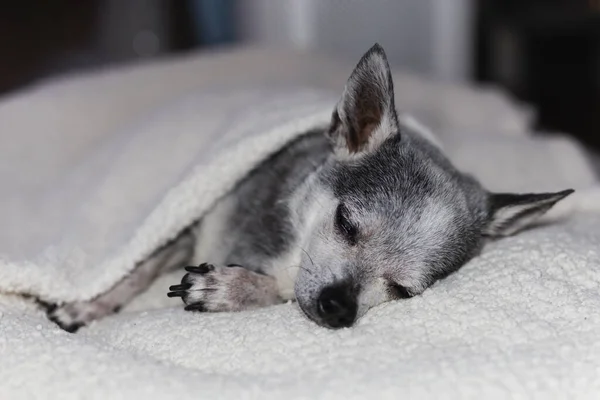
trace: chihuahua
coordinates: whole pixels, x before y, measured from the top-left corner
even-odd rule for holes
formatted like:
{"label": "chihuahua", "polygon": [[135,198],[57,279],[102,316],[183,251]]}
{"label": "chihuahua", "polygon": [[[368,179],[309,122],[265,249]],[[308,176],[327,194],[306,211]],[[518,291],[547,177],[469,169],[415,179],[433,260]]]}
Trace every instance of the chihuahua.
{"label": "chihuahua", "polygon": [[568,190],[553,193],[525,194],[491,193],[472,177],[456,170],[428,132],[409,116],[398,113],[395,107],[392,75],[383,48],[376,43],[361,59],[348,79],[340,100],[334,108],[329,126],[315,128],[297,137],[249,172],[243,180],[198,221],[186,229],[175,239],[156,251],[109,291],[92,300],[62,304],[48,309],[48,316],[64,329],[73,332],[92,321],[117,311],[150,285],[160,273],[188,265],[180,283],[170,287],[169,297],[181,297],[187,311],[224,312],[248,310],[294,300],[309,319],[326,328],[350,327],[371,308],[384,302],[419,295],[435,282],[456,271],[479,252],[487,240],[510,235],[532,224],[556,203],[574,191]]}

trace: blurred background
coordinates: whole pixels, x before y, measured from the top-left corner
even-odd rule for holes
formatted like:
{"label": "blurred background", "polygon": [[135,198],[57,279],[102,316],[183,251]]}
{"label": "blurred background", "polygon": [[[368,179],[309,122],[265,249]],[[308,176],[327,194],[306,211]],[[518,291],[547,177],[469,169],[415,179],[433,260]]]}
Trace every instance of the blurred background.
{"label": "blurred background", "polygon": [[452,82],[491,83],[500,86],[517,99],[533,104],[537,110],[537,129],[569,132],[591,148],[600,149],[600,74],[600,0],[84,0],[14,0],[4,2],[0,16],[0,94],[7,93],[43,78],[72,71],[94,68],[235,44],[250,43],[318,52],[355,62],[367,48],[377,41],[385,47],[392,65],[432,79]]}

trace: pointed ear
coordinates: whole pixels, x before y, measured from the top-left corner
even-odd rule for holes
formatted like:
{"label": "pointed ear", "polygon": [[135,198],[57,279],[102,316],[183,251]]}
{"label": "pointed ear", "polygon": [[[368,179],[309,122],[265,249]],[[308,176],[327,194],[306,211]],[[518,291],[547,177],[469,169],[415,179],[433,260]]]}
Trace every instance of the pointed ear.
{"label": "pointed ear", "polygon": [[343,94],[334,111],[328,133],[334,145],[336,153],[346,155],[373,150],[390,135],[399,131],[397,114],[395,109],[393,84],[391,73],[384,50],[379,44],[375,44],[361,59],[346,83]]}
{"label": "pointed ear", "polygon": [[492,237],[507,236],[511,235],[524,228],[532,224],[558,202],[575,191],[570,189],[554,193],[524,194],[510,194],[506,193],[490,194],[488,203],[489,205],[489,223],[484,231],[484,235]]}

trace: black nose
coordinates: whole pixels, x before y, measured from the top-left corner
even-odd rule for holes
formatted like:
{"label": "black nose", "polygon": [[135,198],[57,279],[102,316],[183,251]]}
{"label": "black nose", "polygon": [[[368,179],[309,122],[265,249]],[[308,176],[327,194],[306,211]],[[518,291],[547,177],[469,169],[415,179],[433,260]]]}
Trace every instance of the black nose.
{"label": "black nose", "polygon": [[357,310],[357,306],[355,298],[349,285],[337,285],[324,288],[318,298],[317,311],[323,323],[332,328],[348,327],[352,325],[356,317]]}

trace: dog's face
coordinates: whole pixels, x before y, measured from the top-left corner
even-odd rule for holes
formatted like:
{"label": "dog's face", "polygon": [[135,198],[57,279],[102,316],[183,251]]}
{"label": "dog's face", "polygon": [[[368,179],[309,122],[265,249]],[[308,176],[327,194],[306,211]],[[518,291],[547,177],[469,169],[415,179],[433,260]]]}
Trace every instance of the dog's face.
{"label": "dog's face", "polygon": [[392,78],[383,49],[377,45],[364,55],[349,79],[343,95],[334,112],[328,133],[333,145],[334,156],[308,181],[303,207],[304,252],[295,290],[299,306],[309,318],[322,325],[334,328],[349,326],[370,308],[389,300],[412,297],[421,293],[434,282],[457,270],[479,251],[485,238],[510,234],[530,223],[572,191],[533,195],[489,194],[473,179],[457,171],[436,147],[400,124],[395,110]]}

